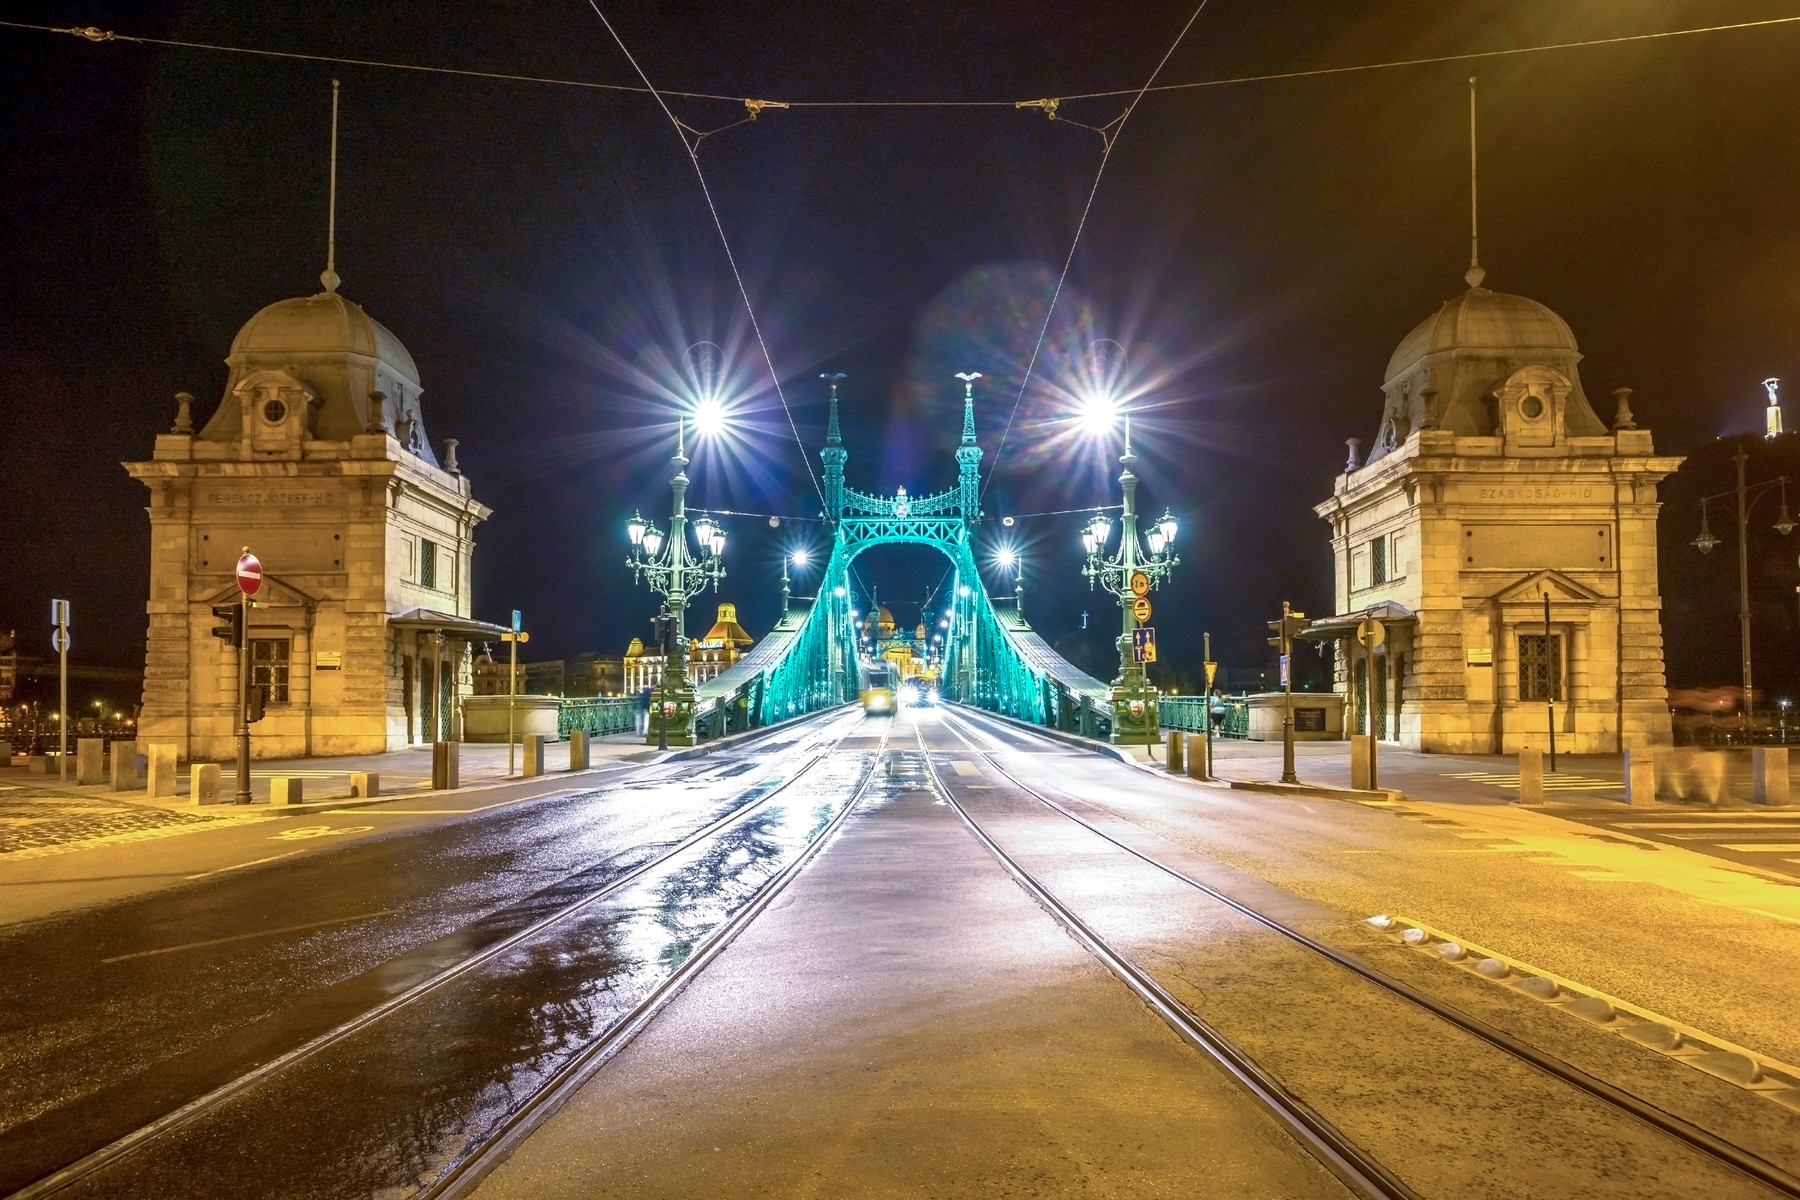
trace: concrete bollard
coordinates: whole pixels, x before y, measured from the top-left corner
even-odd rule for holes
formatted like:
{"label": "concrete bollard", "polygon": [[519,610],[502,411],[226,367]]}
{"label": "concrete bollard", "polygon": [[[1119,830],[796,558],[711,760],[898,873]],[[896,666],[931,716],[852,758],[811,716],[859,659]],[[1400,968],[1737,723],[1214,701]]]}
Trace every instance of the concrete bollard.
{"label": "concrete bollard", "polygon": [[110,777],[111,791],[136,791],[140,785],[136,739],[113,741],[111,745]]}
{"label": "concrete bollard", "polygon": [[433,743],[432,788],[436,790],[452,790],[459,787],[459,743],[443,741]]}
{"label": "concrete bollard", "polygon": [[221,768],[216,762],[190,765],[190,802],[199,805],[213,805],[221,802]]}
{"label": "concrete bollard", "polygon": [[270,779],[270,794],[269,801],[272,806],[287,806],[304,804],[302,778],[277,776]]}
{"label": "concrete bollard", "polygon": [[542,735],[522,735],[521,744],[521,778],[541,777],[544,771],[544,739]]}
{"label": "concrete bollard", "polygon": [[147,766],[145,784],[150,799],[173,797],[177,794],[177,746],[172,743],[150,743],[145,748]]}
{"label": "concrete bollard", "polygon": [[45,754],[26,756],[26,769],[28,775],[46,776],[53,773],[52,766],[55,760],[52,756]]}
{"label": "concrete bollard", "polygon": [[1189,777],[1198,780],[1206,780],[1210,778],[1206,756],[1207,744],[1203,733],[1189,733],[1186,746],[1187,772]]}
{"label": "concrete bollard", "polygon": [[97,785],[106,782],[104,759],[105,741],[98,738],[78,738],[76,744],[76,776],[74,782],[80,785]]}
{"label": "concrete bollard", "polygon": [[1539,749],[1527,747],[1521,749],[1518,754],[1519,772],[1519,803],[1523,805],[1541,805],[1544,801],[1543,768],[1543,752]]}
{"label": "concrete bollard", "polygon": [[1683,752],[1674,746],[1659,746],[1652,750],[1657,788],[1657,799],[1680,800],[1683,795],[1680,780],[1683,769]]}
{"label": "concrete bollard", "polygon": [[1623,773],[1627,804],[1635,806],[1650,806],[1656,803],[1658,790],[1656,765],[1659,755],[1648,747],[1627,748],[1623,756]]}
{"label": "concrete bollard", "polygon": [[1790,760],[1788,748],[1783,746],[1755,746],[1752,753],[1753,799],[1755,803],[1780,806],[1790,804]]}
{"label": "concrete bollard", "polygon": [[1350,745],[1350,788],[1357,790],[1371,790],[1373,786],[1371,775],[1371,739],[1369,735],[1352,734],[1349,739]]}
{"label": "concrete bollard", "polygon": [[350,772],[350,789],[352,798],[375,798],[380,794],[379,772]]}
{"label": "concrete bollard", "polygon": [[568,770],[573,771],[587,770],[590,765],[589,735],[586,730],[570,730],[568,739],[569,761]]}
{"label": "concrete bollard", "polygon": [[0,739],[0,767],[10,767],[13,750],[10,740]]}
{"label": "concrete bollard", "polygon": [[1180,731],[1170,730],[1167,736],[1166,769],[1170,774],[1183,774],[1185,769],[1184,748],[1185,734]]}

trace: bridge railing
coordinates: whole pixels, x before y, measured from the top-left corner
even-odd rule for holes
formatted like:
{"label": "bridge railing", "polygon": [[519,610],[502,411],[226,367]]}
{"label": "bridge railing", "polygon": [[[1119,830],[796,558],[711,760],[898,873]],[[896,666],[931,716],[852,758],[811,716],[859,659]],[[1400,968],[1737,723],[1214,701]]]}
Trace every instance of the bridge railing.
{"label": "bridge railing", "polygon": [[[1206,698],[1202,696],[1162,695],[1158,702],[1160,722],[1163,728],[1193,732],[1204,732],[1207,715]],[[1249,706],[1247,697],[1234,698],[1215,694],[1214,703],[1225,707],[1224,721],[1216,731],[1219,736],[1230,738],[1247,738],[1249,726]]]}
{"label": "bridge railing", "polygon": [[593,736],[636,732],[637,702],[633,697],[564,699],[558,709],[558,735],[565,740],[572,731],[581,730]]}

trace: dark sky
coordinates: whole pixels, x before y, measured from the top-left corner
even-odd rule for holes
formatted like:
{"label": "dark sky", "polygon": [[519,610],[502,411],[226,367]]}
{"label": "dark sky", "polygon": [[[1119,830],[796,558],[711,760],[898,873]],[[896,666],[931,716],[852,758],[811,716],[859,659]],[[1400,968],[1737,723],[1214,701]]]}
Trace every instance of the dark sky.
{"label": "dark sky", "polygon": [[[810,480],[749,328],[703,197],[671,126],[646,96],[119,44],[2,27],[0,351],[0,623],[39,641],[52,594],[75,601],[78,653],[100,663],[141,662],[147,546],[143,493],[116,464],[146,456],[184,389],[212,413],[233,332],[263,304],[315,291],[324,259],[329,79],[343,80],[338,249],[344,292],[399,334],[420,366],[430,436],[456,437],[477,497],[495,508],[476,553],[476,615],[522,609],[543,653],[619,652],[655,606],[623,569],[623,522],[634,506],[666,518],[670,363],[703,338],[727,346],[742,393],[740,438],[696,456],[694,502],[759,514],[817,515]],[[1800,419],[1800,125],[1795,109],[1799,24],[1500,58],[1150,94],[1129,119],[1101,184],[1049,338],[986,496],[991,518],[1111,502],[1109,457],[1068,437],[1055,391],[1090,338],[1117,338],[1142,392],[1137,430],[1147,504],[1183,516],[1182,569],[1158,601],[1158,636],[1179,665],[1210,628],[1226,662],[1261,662],[1261,623],[1285,597],[1315,614],[1331,604],[1327,528],[1311,513],[1344,460],[1343,438],[1374,435],[1384,366],[1402,335],[1463,286],[1468,226],[1466,77],[1482,77],[1482,255],[1490,286],[1546,302],[1577,331],[1585,390],[1605,417],[1621,384],[1664,453],[1703,452],[1694,483],[1665,489],[1672,680],[1705,684],[1735,679],[1735,591],[1728,548],[1702,561],[1689,550],[1697,494],[1730,484],[1714,438],[1759,424],[1764,376],[1792,377],[1790,423]],[[1066,101],[1056,123],[1011,101],[1141,85],[1192,11],[1184,3],[706,3],[621,4],[608,16],[659,88],[792,100],[995,100],[994,108],[791,108],[708,138],[699,154],[812,463],[824,429],[823,371],[843,371],[853,485],[932,491],[953,479],[959,371],[981,370],[978,417],[990,464],[1101,154],[1097,133],[1126,100]],[[327,55],[634,84],[629,64],[582,1],[261,5],[235,0],[150,3],[14,3],[11,20]],[[1161,74],[1167,83],[1510,48],[1800,14],[1795,0],[1659,0],[1577,5],[1558,0],[1376,0],[1354,4],[1212,0]],[[1012,537],[1027,553],[1028,613],[1053,639],[1109,609],[1079,579],[1078,517],[1025,517],[982,538]],[[774,619],[779,549],[823,536],[815,524],[734,518],[728,598],[755,634]],[[1758,569],[1764,676],[1795,680],[1794,550],[1769,536]],[[927,551],[866,554],[857,567],[908,622],[942,570]],[[700,130],[741,119],[741,105],[673,99],[676,115]],[[1751,478],[1796,470],[1791,438],[1784,467],[1759,443]]]}

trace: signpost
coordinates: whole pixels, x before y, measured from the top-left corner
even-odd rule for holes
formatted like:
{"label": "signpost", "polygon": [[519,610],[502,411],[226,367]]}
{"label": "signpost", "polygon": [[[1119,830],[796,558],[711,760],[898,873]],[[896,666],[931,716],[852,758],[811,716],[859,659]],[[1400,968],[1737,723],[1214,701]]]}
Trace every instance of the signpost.
{"label": "signpost", "polygon": [[1212,707],[1214,683],[1218,663],[1212,659],[1210,649],[1210,631],[1203,634],[1203,662],[1205,673],[1204,701],[1202,718],[1204,741],[1204,753],[1203,774],[1210,779],[1213,773]]}
{"label": "signpost", "polygon": [[1379,787],[1378,760],[1378,746],[1381,731],[1376,730],[1374,721],[1373,694],[1376,685],[1373,667],[1374,651],[1385,643],[1385,625],[1374,618],[1365,618],[1358,624],[1355,635],[1357,642],[1363,647],[1365,667],[1363,704],[1369,719],[1369,788]]}
{"label": "signpost", "polygon": [[252,802],[250,771],[249,689],[250,679],[249,622],[252,597],[260,590],[263,575],[262,564],[245,546],[235,567],[235,579],[241,594],[242,613],[239,629],[238,712],[235,803],[246,806]]}
{"label": "signpost", "polygon": [[1150,619],[1152,608],[1148,599],[1142,596],[1138,596],[1132,601],[1131,610],[1134,620],[1140,626]]}
{"label": "signpost", "polygon": [[1147,626],[1133,631],[1133,661],[1140,663],[1152,663],[1157,661],[1155,630]]}
{"label": "signpost", "polygon": [[67,782],[68,740],[67,656],[70,645],[71,604],[67,600],[53,599],[51,613],[53,627],[52,644],[59,656],[59,780]]}
{"label": "signpost", "polygon": [[1267,622],[1267,627],[1277,635],[1266,640],[1280,655],[1281,682],[1284,695],[1283,724],[1283,772],[1281,782],[1291,784],[1298,782],[1295,766],[1294,747],[1294,721],[1291,661],[1292,642],[1309,624],[1303,613],[1293,611],[1288,601],[1283,601],[1283,614],[1280,620]]}
{"label": "signpost", "polygon": [[514,745],[515,735],[515,714],[517,687],[517,651],[519,643],[529,636],[522,631],[522,615],[520,610],[511,610],[511,634],[502,636],[509,644],[509,648],[508,745],[508,777],[513,776],[515,757]]}

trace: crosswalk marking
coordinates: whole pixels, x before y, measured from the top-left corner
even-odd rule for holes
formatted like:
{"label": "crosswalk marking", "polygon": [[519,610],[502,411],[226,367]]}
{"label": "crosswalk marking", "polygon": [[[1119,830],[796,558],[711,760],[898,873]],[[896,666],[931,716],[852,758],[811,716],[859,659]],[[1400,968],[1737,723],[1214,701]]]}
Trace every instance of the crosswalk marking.
{"label": "crosswalk marking", "polygon": [[[1547,773],[1543,778],[1543,786],[1546,791],[1583,791],[1620,790],[1623,786],[1622,782],[1583,776]],[[1477,772],[1444,773],[1445,777],[1517,790],[1520,780],[1519,773]]]}

